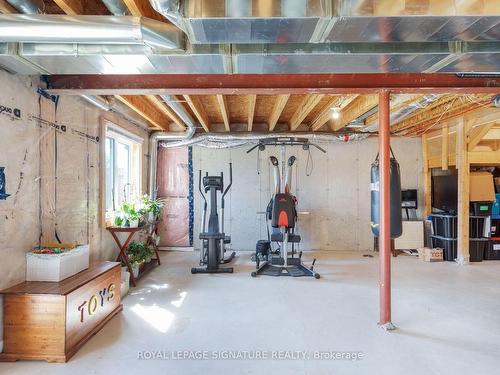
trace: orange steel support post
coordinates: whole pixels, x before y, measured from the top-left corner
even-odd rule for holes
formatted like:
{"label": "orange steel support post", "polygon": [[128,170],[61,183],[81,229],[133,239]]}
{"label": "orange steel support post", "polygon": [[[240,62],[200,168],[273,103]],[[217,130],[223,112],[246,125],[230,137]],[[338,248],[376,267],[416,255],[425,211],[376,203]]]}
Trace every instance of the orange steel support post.
{"label": "orange steel support post", "polygon": [[379,242],[379,274],[380,306],[380,318],[379,325],[386,330],[392,330],[396,328],[391,321],[391,230],[390,205],[390,92],[387,90],[382,90],[379,94],[379,148],[380,162],[379,175],[380,187],[379,191],[380,197],[380,216],[379,221],[380,225]]}

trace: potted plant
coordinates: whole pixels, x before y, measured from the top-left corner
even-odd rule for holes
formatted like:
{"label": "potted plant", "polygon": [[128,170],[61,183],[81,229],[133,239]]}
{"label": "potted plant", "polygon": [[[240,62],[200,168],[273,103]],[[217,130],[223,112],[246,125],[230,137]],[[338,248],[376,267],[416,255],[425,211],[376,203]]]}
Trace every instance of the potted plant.
{"label": "potted plant", "polygon": [[133,256],[129,256],[129,261],[132,269],[132,273],[135,279],[136,278],[137,278],[139,274],[140,268],[140,264],[136,256],[132,255]]}
{"label": "potted plant", "polygon": [[162,209],[164,205],[164,201],[160,199],[153,199],[148,196],[149,195],[144,195],[141,200],[142,206],[143,206],[142,211],[143,213],[148,215],[148,220],[151,224],[152,223],[158,219],[161,213]]}
{"label": "potted plant", "polygon": [[[121,206],[120,211],[115,217],[115,225],[119,225],[116,223],[120,223],[122,227],[138,227],[140,223],[142,217],[142,213],[138,210],[133,202],[128,202],[124,201]],[[117,220],[116,218],[121,218]]]}

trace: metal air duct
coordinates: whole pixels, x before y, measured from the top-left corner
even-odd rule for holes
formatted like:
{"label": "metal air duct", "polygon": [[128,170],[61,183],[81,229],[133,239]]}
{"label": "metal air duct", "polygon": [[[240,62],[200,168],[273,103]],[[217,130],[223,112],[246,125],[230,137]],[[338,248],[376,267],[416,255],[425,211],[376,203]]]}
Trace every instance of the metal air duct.
{"label": "metal air duct", "polygon": [[144,44],[150,47],[171,50],[184,50],[184,34],[173,25],[142,17],[88,16],[43,15],[5,14],[0,16],[0,42],[27,42],[60,43],[112,44]]}
{"label": "metal air duct", "polygon": [[123,0],[102,0],[103,3],[106,7],[113,15],[118,16],[123,16],[130,15],[130,13],[127,7],[124,3]]}
{"label": "metal air duct", "polygon": [[44,0],[7,0],[8,5],[9,4],[21,13],[28,14],[36,14],[43,13],[45,8]]}
{"label": "metal air duct", "polygon": [[196,125],[189,113],[179,103],[173,96],[167,95],[161,95],[162,98],[182,120],[187,126],[186,132],[181,133],[155,132],[150,137],[150,144],[149,149],[150,159],[149,192],[151,197],[155,198],[157,193],[156,185],[157,165],[157,151],[159,142],[167,142],[176,141],[181,142],[190,140],[194,136],[196,129]]}

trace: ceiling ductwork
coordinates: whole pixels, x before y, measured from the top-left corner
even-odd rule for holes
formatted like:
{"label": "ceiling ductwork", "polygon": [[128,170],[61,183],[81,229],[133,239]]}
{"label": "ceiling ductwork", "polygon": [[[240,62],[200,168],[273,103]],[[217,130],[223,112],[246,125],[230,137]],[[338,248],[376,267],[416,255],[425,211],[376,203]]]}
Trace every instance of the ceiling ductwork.
{"label": "ceiling ductwork", "polygon": [[112,44],[142,44],[154,48],[173,50],[180,50],[184,48],[183,33],[174,26],[166,23],[142,17],[84,16],[38,15],[21,15],[5,14],[0,16],[0,42],[29,42],[52,43]]}
{"label": "ceiling ductwork", "polygon": [[19,12],[26,14],[39,14],[44,12],[45,5],[43,0],[6,0],[8,4],[9,4]]}
{"label": "ceiling ductwork", "polygon": [[430,10],[426,8],[425,2],[412,8],[411,15],[376,16],[375,10],[360,6],[361,1],[350,0],[211,0],[149,0],[154,9],[163,15],[187,34],[191,43],[214,44],[309,43],[348,42],[415,42],[461,40],[465,41],[480,40],[497,40],[499,36],[500,18],[479,15],[470,16],[465,11],[455,12],[454,16],[434,16]]}
{"label": "ceiling ductwork", "polygon": [[191,138],[174,142],[160,142],[160,146],[168,148],[186,146],[198,145],[210,148],[228,148],[235,147],[250,143],[257,143],[262,140],[274,138],[281,139],[279,138],[287,139],[291,137],[296,137],[306,139],[315,142],[350,142],[359,141],[367,138],[371,134],[367,133],[349,134],[346,138],[346,134],[327,133],[315,132],[311,133],[303,132],[299,132],[295,133],[291,132],[282,133],[278,132],[269,133],[239,132],[233,133],[214,133],[196,134]]}
{"label": "ceiling ductwork", "polygon": [[116,16],[125,16],[130,15],[130,13],[127,7],[123,1],[124,0],[102,0],[103,3],[110,12],[111,13]]}

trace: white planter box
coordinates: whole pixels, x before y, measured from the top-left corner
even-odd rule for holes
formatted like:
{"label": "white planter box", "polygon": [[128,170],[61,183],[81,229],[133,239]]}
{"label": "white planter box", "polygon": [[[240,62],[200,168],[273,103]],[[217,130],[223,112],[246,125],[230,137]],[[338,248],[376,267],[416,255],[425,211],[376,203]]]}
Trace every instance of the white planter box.
{"label": "white planter box", "polygon": [[67,278],[89,267],[89,245],[81,245],[70,251],[59,254],[35,254],[30,252],[26,254],[26,281],[51,281],[56,282]]}

